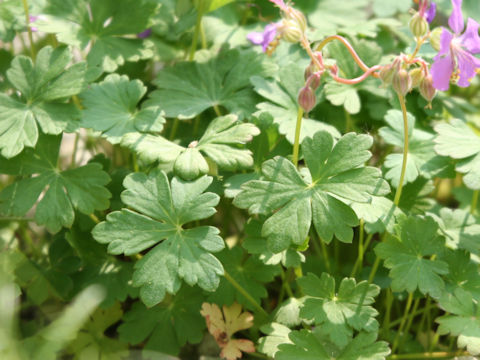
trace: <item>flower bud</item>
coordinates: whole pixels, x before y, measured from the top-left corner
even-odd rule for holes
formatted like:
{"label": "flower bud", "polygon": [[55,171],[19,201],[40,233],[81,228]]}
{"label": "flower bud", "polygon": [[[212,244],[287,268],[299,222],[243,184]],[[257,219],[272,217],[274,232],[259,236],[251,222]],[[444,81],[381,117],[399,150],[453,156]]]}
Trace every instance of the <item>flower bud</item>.
{"label": "flower bud", "polygon": [[287,20],[291,20],[302,32],[305,32],[307,28],[307,22],[305,17],[303,13],[302,12],[291,7],[290,6],[289,11],[285,13],[285,17]]}
{"label": "flower bud", "polygon": [[441,34],[443,30],[443,28],[441,27],[437,27],[430,33],[430,37],[429,39],[431,47],[437,51],[441,50],[440,49],[440,44]]}
{"label": "flower bud", "polygon": [[315,90],[320,86],[321,82],[321,72],[317,72],[310,75],[306,82],[306,86],[308,86]]}
{"label": "flower bud", "polygon": [[408,72],[412,80],[412,88],[414,88],[418,86],[423,79],[424,77],[424,73],[422,68],[415,68]]}
{"label": "flower bud", "polygon": [[407,70],[403,69],[399,69],[394,75],[393,77],[392,84],[393,89],[398,93],[403,96],[404,96],[411,90],[412,86],[412,80]]}
{"label": "flower bud", "polygon": [[417,38],[423,37],[427,34],[429,30],[429,26],[427,21],[424,16],[423,16],[418,13],[416,13],[412,18],[409,23],[409,27],[413,35]]}
{"label": "flower bud", "polygon": [[379,76],[380,78],[386,86],[392,82],[395,71],[394,66],[393,68],[392,64],[387,64],[382,67],[379,73]]}
{"label": "flower bud", "polygon": [[319,70],[317,66],[312,62],[310,62],[310,63],[307,67],[304,72],[304,77],[305,81],[309,79],[311,75],[315,73],[315,72]]}
{"label": "flower bud", "polygon": [[424,77],[419,86],[419,91],[423,98],[429,102],[431,102],[435,96],[436,94],[436,90],[433,85],[433,79],[430,73],[428,75]]}
{"label": "flower bud", "polygon": [[287,41],[293,43],[298,43],[301,39],[304,33],[295,21],[289,20],[284,19],[282,22],[282,37]]}
{"label": "flower bud", "polygon": [[305,112],[308,113],[315,107],[316,103],[316,98],[314,90],[311,87],[307,85],[300,90],[298,97],[298,102]]}

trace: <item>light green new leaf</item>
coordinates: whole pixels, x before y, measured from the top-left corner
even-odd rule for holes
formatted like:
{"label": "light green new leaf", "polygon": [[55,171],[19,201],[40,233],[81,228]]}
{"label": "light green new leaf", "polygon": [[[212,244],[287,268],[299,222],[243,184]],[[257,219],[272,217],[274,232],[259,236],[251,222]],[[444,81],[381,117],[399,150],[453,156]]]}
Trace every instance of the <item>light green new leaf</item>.
{"label": "light green new leaf", "polygon": [[[275,124],[278,124],[278,131],[285,136],[290,143],[294,144],[296,122],[298,107],[297,99],[299,90],[304,86],[303,74],[304,68],[294,63],[290,63],[279,71],[279,81],[265,79],[259,76],[252,77],[251,81],[254,86],[257,93],[269,101],[260,103],[256,105],[259,110],[271,114]],[[303,118],[301,123],[300,142],[308,135],[322,130],[327,131],[337,140],[341,135],[335,127],[321,121],[309,118]]]}
{"label": "light green new leaf", "polygon": [[330,242],[334,235],[342,242],[351,242],[353,235],[352,227],[358,225],[358,219],[349,205],[356,202],[369,202],[373,195],[383,195],[389,192],[388,184],[383,180],[378,169],[363,165],[372,156],[368,149],[372,143],[372,139],[369,135],[346,134],[335,144],[331,135],[326,132],[318,132],[311,138],[306,137],[302,143],[302,149],[309,172],[305,179],[288,159],[278,157],[264,162],[262,169],[263,179],[250,181],[242,186],[242,192],[236,196],[234,203],[237,207],[248,209],[251,214],[270,214],[277,211],[264,222],[261,235],[267,238],[269,248],[274,252],[279,252],[288,248],[291,244],[302,245],[307,237],[312,221],[319,236],[326,242]]}
{"label": "light green new leaf", "polygon": [[476,190],[480,190],[480,137],[464,122],[458,119],[453,119],[448,123],[439,124],[434,128],[438,135],[435,139],[435,150],[439,155],[448,156],[453,158],[459,160],[456,166],[456,170],[464,175],[463,180],[466,186],[471,189]]}
{"label": "light green new leaf", "polygon": [[130,133],[123,138],[122,144],[133,149],[145,160],[149,162],[158,161],[165,164],[172,163],[176,174],[187,180],[192,180],[208,172],[209,168],[205,155],[216,163],[221,169],[232,170],[253,167],[253,160],[251,150],[239,148],[236,145],[241,145],[252,140],[252,138],[261,132],[254,124],[238,122],[236,115],[226,115],[215,119],[210,123],[200,140],[191,142],[186,148],[169,141],[160,136],[136,133]]}
{"label": "light green new leaf", "polygon": [[387,342],[382,341],[376,342],[377,335],[375,332],[369,333],[359,333],[354,339],[350,338],[348,343],[344,346],[337,346],[333,344],[328,340],[320,327],[316,327],[313,331],[303,330],[289,332],[289,339],[294,344],[282,344],[278,346],[278,350],[275,357],[276,360],[329,360],[333,359],[340,360],[385,360],[390,353]]}
{"label": "light green new leaf", "polygon": [[124,134],[142,132],[158,132],[162,131],[165,120],[162,116],[160,109],[157,107],[142,107],[139,111],[136,106],[145,94],[148,89],[138,80],[133,80],[129,81],[128,77],[124,75],[113,74],[108,76],[101,82],[90,85],[80,96],[83,101],[84,110],[82,112],[82,126],[93,129],[97,131],[101,131],[103,136],[109,141],[114,144],[118,144]]}
{"label": "light green new leaf", "polygon": [[152,43],[148,41],[129,36],[140,33],[149,27],[151,17],[156,13],[157,5],[153,2],[145,0],[105,0],[101,1],[87,0],[48,0],[42,19],[36,21],[35,26],[43,32],[56,34],[59,41],[82,49],[91,46],[87,56],[89,67],[99,67],[100,71],[112,72],[127,61],[136,61],[153,57]]}
{"label": "light green new leaf", "polygon": [[480,225],[474,216],[465,210],[459,209],[454,210],[446,208],[442,208],[440,211],[440,216],[441,218],[439,222],[440,230],[446,235],[447,245],[455,249],[458,248],[467,250],[474,254],[480,255]]}
{"label": "light green new leaf", "polygon": [[198,285],[209,292],[215,290],[219,283],[219,276],[223,274],[222,264],[211,253],[223,250],[224,244],[217,228],[209,226],[201,226],[185,229],[182,225],[209,217],[214,214],[219,198],[216,194],[203,192],[211,184],[212,178],[204,176],[192,182],[185,182],[175,177],[169,182],[165,173],[157,170],[147,175],[140,173],[131,174],[124,179],[125,190],[121,196],[123,202],[129,207],[109,214],[107,220],[97,225],[92,232],[94,237],[98,242],[108,244],[108,253],[131,255],[151,248],[145,256],[136,263],[133,278],[134,286],[140,287],[140,297],[147,306],[152,306],[162,301],[166,293],[175,294],[180,288],[182,279],[189,285]]}
{"label": "light green new leaf", "polygon": [[35,219],[38,224],[45,225],[50,232],[58,232],[62,226],[70,227],[74,219],[74,209],[88,215],[97,210],[103,210],[108,208],[111,195],[105,186],[110,180],[108,174],[102,170],[101,164],[91,163],[78,168],[61,171],[56,167],[61,137],[44,135],[38,143],[36,149],[27,149],[21,154],[9,160],[4,159],[0,157],[0,168],[3,174],[21,175],[26,177],[4,188],[0,193],[0,213],[9,216],[23,216],[37,201],[44,190],[47,190],[42,198],[38,203],[35,214]]}
{"label": "light green new leaf", "polygon": [[72,131],[79,126],[76,121],[79,117],[79,113],[73,104],[67,103],[63,100],[78,93],[84,88],[86,67],[84,63],[78,63],[66,69],[72,58],[70,50],[65,47],[52,48],[48,46],[40,49],[35,65],[29,57],[21,55],[15,57],[7,74],[7,78],[20,94],[19,96],[9,96],[5,94],[0,94],[0,145],[1,155],[8,158],[18,155],[26,147],[34,147],[39,137],[39,127],[43,133],[56,135],[65,130]]}
{"label": "light green new leaf", "polygon": [[166,117],[177,117],[181,119],[189,119],[214,106],[224,106],[229,113],[237,115],[240,120],[251,115],[257,101],[256,97],[250,85],[249,78],[254,75],[268,77],[273,75],[277,70],[276,65],[252,51],[229,50],[221,52],[215,57],[203,62],[183,62],[161,70],[155,82],[158,89],[151,94],[147,104],[151,106],[159,106],[165,113]]}
{"label": "light green new leaf", "polygon": [[411,217],[401,219],[398,225],[394,227],[395,234],[389,234],[386,241],[379,244],[375,247],[375,252],[380,258],[385,259],[385,266],[390,269],[390,276],[392,279],[392,291],[407,291],[411,293],[418,288],[423,294],[429,293],[433,297],[438,298],[444,288],[444,282],[439,275],[448,274],[448,266],[444,261],[426,258],[439,253],[444,249],[445,244],[443,238],[438,235],[438,226],[432,218],[428,217],[410,216]]}
{"label": "light green new leaf", "polygon": [[436,319],[436,322],[440,324],[438,331],[440,335],[451,334],[458,337],[457,343],[459,348],[466,348],[469,353],[473,355],[480,355],[480,311],[479,298],[474,299],[470,293],[458,287],[453,294],[445,294],[439,301],[440,306],[452,315],[447,315]]}
{"label": "light green new leaf", "polygon": [[205,327],[205,320],[200,314],[201,306],[204,298],[198,288],[192,288],[184,285],[176,295],[168,300],[149,309],[144,306],[141,302],[134,303],[130,311],[127,312],[123,318],[123,322],[118,329],[120,340],[136,345],[145,342],[144,349],[159,352],[165,354],[177,355],[181,347],[187,343],[194,344],[201,341]]}
{"label": "light green new leaf", "polygon": [[[453,165],[448,157],[439,156],[434,152],[433,134],[415,128],[415,118],[408,112],[409,144],[405,177],[405,183],[414,182],[420,175],[428,179],[435,177],[454,177],[454,172]],[[379,131],[380,136],[389,144],[399,148],[402,152],[404,140],[403,117],[401,111],[397,110],[389,110],[385,116],[385,120],[389,126],[380,128]],[[393,186],[398,187],[403,161],[403,153],[392,153],[387,156],[385,160],[385,166],[388,170],[385,177],[390,180]]]}
{"label": "light green new leaf", "polygon": [[335,279],[328,274],[324,272],[320,278],[311,273],[297,280],[304,293],[307,297],[300,311],[300,316],[305,319],[313,319],[315,324],[321,326],[329,336],[331,341],[341,347],[346,346],[353,335],[354,330],[358,331],[363,330],[369,332],[376,332],[378,329],[378,322],[374,319],[379,313],[371,306],[374,302],[374,297],[379,294],[380,289],[377,285],[369,284],[365,281],[358,283],[352,278],[344,278],[341,282],[337,293],[335,289]]}
{"label": "light green new leaf", "polygon": [[278,350],[278,346],[282,344],[293,344],[289,338],[289,334],[291,331],[289,328],[281,324],[273,322],[273,323],[267,325],[261,326],[261,331],[268,336],[261,337],[258,341],[258,345],[257,350],[273,358],[274,358]]}

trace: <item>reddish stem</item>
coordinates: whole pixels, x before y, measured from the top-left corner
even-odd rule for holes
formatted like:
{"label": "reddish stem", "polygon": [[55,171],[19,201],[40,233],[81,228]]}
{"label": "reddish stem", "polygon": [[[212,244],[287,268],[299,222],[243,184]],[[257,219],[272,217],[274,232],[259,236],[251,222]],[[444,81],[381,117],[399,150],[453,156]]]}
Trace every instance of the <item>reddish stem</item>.
{"label": "reddish stem", "polygon": [[357,84],[365,80],[368,76],[372,75],[373,76],[378,77],[378,74],[374,72],[380,70],[381,66],[379,65],[375,65],[367,70],[364,74],[356,78],[352,79],[345,79],[338,76],[337,76],[335,72],[331,72],[331,75],[334,80],[340,83],[350,85]]}

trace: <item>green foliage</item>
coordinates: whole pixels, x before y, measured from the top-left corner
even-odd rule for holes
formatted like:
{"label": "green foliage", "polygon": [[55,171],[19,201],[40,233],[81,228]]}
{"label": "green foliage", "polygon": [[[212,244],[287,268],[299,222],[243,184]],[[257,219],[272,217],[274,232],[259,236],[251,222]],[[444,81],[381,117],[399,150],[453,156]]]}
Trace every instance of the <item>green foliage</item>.
{"label": "green foliage", "polygon": [[50,136],[44,135],[35,149],[27,149],[21,154],[9,160],[0,157],[0,165],[3,173],[26,177],[15,182],[3,189],[0,193],[0,213],[9,216],[22,216],[35,204],[43,191],[47,188],[46,192],[36,206],[35,219],[39,224],[45,225],[50,232],[58,232],[62,226],[69,227],[73,224],[76,209],[84,214],[91,214],[96,210],[104,210],[108,207],[111,194],[105,187],[111,178],[103,171],[101,165],[93,162],[77,168],[61,171],[57,166],[61,136]]}
{"label": "green foliage", "polygon": [[[217,228],[210,226],[200,226],[192,228],[183,228],[185,224],[209,217],[215,213],[214,207],[218,204],[219,198],[215,193],[203,193],[212,181],[210,177],[204,176],[192,182],[187,182],[174,177],[170,183],[165,173],[160,171],[155,171],[148,175],[137,173],[127,176],[124,181],[125,190],[122,194],[122,201],[129,207],[109,214],[106,221],[97,225],[93,231],[93,236],[98,242],[108,244],[108,253],[132,255],[153,247],[143,258],[136,263],[133,278],[133,284],[140,287],[140,297],[147,306],[152,306],[162,301],[166,293],[175,294],[180,288],[182,279],[190,285],[198,285],[209,292],[215,290],[219,283],[219,276],[223,274],[222,264],[211,253],[223,250],[224,244]],[[158,199],[152,202],[151,198]]]}
{"label": "green foliage", "polygon": [[252,114],[256,101],[254,94],[249,85],[249,78],[255,75],[268,77],[273,75],[276,69],[275,65],[260,57],[251,51],[230,50],[221,52],[215,58],[207,54],[198,62],[184,62],[162,70],[155,81],[158,90],[152,91],[148,104],[158,106],[164,111],[166,117],[177,117],[181,119],[189,119],[214,106],[224,106],[230,114],[237,115],[240,121]]}
{"label": "green foliage", "polygon": [[368,283],[364,281],[357,284],[354,278],[346,278],[341,281],[337,294],[335,287],[335,279],[323,272],[320,278],[313,274],[309,274],[299,279],[298,281],[304,292],[307,297],[300,311],[300,316],[305,319],[313,319],[314,325],[320,325],[322,329],[329,337],[331,342],[342,348],[348,344],[352,336],[354,330],[359,331],[374,332],[378,331],[378,322],[374,319],[379,313],[371,306],[374,302],[374,298],[378,295],[380,290],[378,286]]}
{"label": "green foliage", "polygon": [[243,191],[234,199],[234,204],[241,208],[247,208],[251,214],[268,214],[281,207],[281,209],[267,219],[262,227],[262,236],[266,237],[270,250],[277,253],[286,249],[292,244],[302,245],[307,237],[312,221],[319,236],[326,242],[330,242],[334,235],[342,242],[351,242],[353,236],[352,227],[358,224],[358,220],[354,212],[348,205],[354,202],[368,202],[372,195],[382,195],[389,192],[389,188],[376,168],[361,166],[371,155],[367,149],[373,144],[370,136],[351,134],[344,135],[335,145],[331,135],[326,132],[318,132],[311,138],[305,138],[302,144],[302,150],[310,173],[303,177],[289,160],[279,157],[266,161],[261,168],[265,180],[254,180],[247,183],[242,187]]}
{"label": "green foliage", "polygon": [[444,239],[437,234],[438,227],[434,220],[428,217],[412,217],[404,218],[395,227],[394,234],[388,236],[385,242],[377,245],[375,251],[380,258],[385,259],[385,266],[390,269],[390,276],[392,279],[392,290],[414,292],[417,288],[424,294],[428,293],[433,297],[439,297],[444,287],[444,283],[440,275],[448,274],[448,266],[444,261],[436,260],[431,257],[444,249]]}
{"label": "green foliage", "polygon": [[252,152],[246,149],[240,149],[236,146],[251,141],[253,136],[259,135],[259,130],[254,124],[238,122],[236,115],[227,115],[215,119],[210,123],[202,137],[197,141],[191,141],[187,148],[180,146],[160,136],[136,133],[126,135],[122,143],[136,151],[140,156],[148,162],[158,161],[163,163],[172,165],[176,174],[187,180],[195,179],[209,171],[209,165],[203,154],[213,161],[222,169],[231,170],[252,167],[253,163]]}
{"label": "green foliage", "polygon": [[0,145],[1,153],[4,157],[11,158],[19,154],[26,147],[35,147],[41,130],[43,133],[56,135],[65,130],[72,131],[78,128],[79,113],[75,106],[64,101],[68,97],[78,94],[83,88],[85,84],[85,63],[78,63],[66,68],[73,56],[67,47],[61,47],[54,49],[50,47],[43,47],[38,54],[35,65],[30,58],[20,55],[15,58],[6,74],[10,82],[18,92],[18,96],[10,96],[0,93]]}

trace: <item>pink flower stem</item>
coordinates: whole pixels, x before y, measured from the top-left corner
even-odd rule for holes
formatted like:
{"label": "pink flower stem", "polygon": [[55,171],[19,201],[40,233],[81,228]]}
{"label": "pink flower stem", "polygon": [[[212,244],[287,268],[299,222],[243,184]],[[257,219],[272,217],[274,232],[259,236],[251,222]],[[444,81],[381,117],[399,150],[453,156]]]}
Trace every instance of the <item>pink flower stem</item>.
{"label": "pink flower stem", "polygon": [[[366,72],[370,69],[361,59],[355,51],[350,43],[344,37],[337,35],[333,35],[326,38],[316,47],[316,51],[321,51],[326,44],[335,40],[340,41],[347,49],[353,58],[354,60],[361,69]],[[372,76],[376,77],[380,76],[377,74],[372,72]]]}
{"label": "pink flower stem", "polygon": [[364,74],[356,78],[352,79],[345,79],[338,76],[337,76],[335,72],[331,72],[331,75],[333,79],[337,82],[344,84],[352,85],[357,84],[363,81],[370,76],[375,76],[378,74],[374,71],[378,71],[381,67],[380,65],[375,65],[367,70]]}

